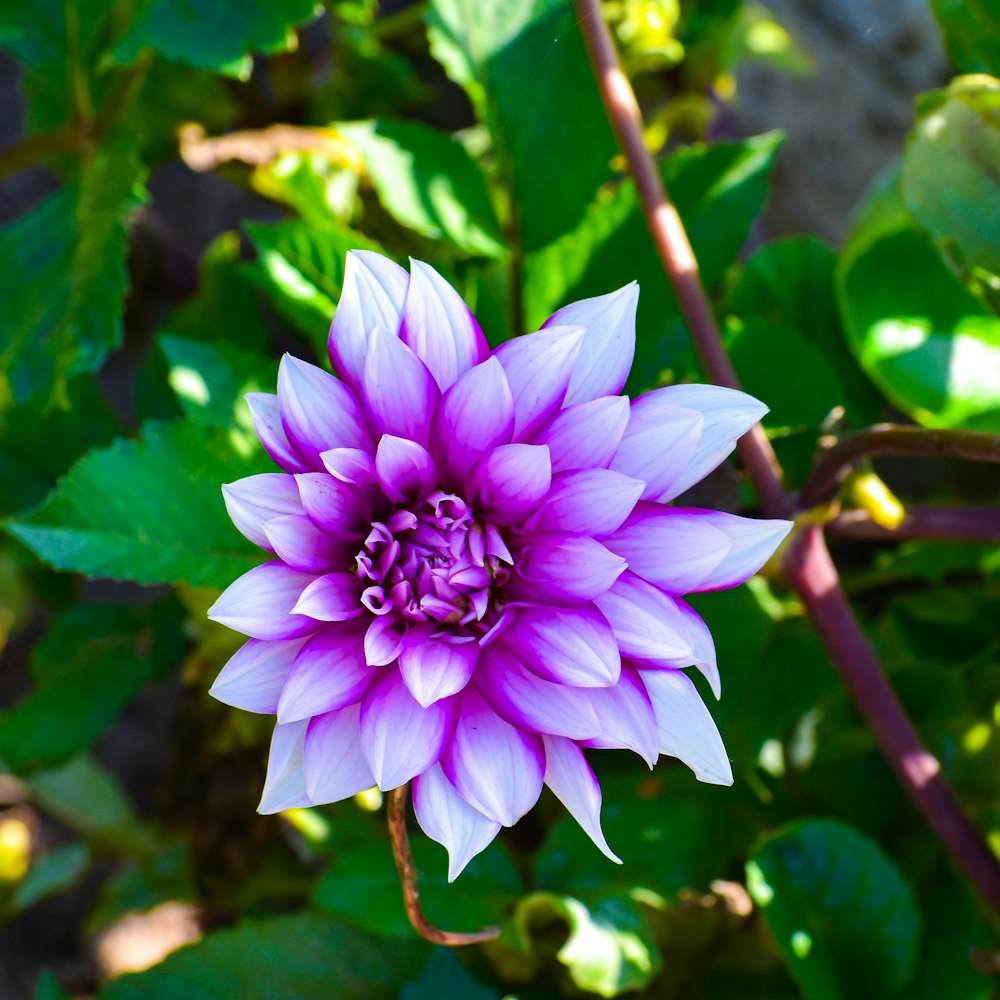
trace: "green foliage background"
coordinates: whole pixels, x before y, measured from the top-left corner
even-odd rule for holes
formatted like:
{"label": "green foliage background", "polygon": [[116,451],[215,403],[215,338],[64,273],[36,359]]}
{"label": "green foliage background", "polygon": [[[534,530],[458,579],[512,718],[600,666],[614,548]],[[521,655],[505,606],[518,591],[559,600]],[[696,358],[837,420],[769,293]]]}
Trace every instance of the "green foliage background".
{"label": "green foliage background", "polygon": [[[702,377],[601,106],[570,0],[430,0],[379,11],[376,0],[205,0],[39,0],[0,8],[0,45],[18,63],[27,116],[24,138],[0,154],[0,181],[32,167],[44,190],[0,229],[0,644],[4,644],[0,745],[0,996],[47,998],[473,998],[631,995],[676,1000],[984,1000],[997,994],[998,926],[903,796],[793,596],[769,577],[697,601],[716,637],[726,692],[714,711],[734,763],[735,787],[700,786],[684,768],[663,762],[652,775],[623,754],[594,754],[604,790],[605,833],[625,864],[610,866],[550,797],[448,886],[443,850],[413,831],[423,899],[433,921],[460,930],[501,922],[499,941],[458,955],[417,940],[405,918],[377,796],[273,817],[256,816],[269,724],[210,701],[206,689],[239,640],[203,615],[216,594],[259,558],[228,522],[218,486],[269,467],[250,429],[243,393],[272,389],[281,350],[319,361],[352,246],[431,261],[464,293],[494,344],[538,327],[560,305],[640,280],[639,345],[629,392]],[[752,56],[761,20],[782,43],[767,56],[800,73],[806,57],[757,7],[739,0],[620,0],[605,7],[649,110],[649,139],[687,227],[743,385],[772,407],[765,424],[795,488],[808,472],[818,437],[893,416],[930,427],[1000,430],[1000,12],[995,0],[931,0],[956,79],[918,100],[905,149],[859,207],[845,246],[832,249],[810,235],[763,242],[757,227],[782,149],[780,134],[705,139],[736,61]],[[1000,556],[987,545],[912,542],[840,549],[847,588],[906,706],[974,822],[1000,851]],[[98,947],[115,927],[172,902],[196,917],[202,938],[146,969],[112,977]],[[923,484],[890,462],[876,468],[907,499],[997,504],[997,476],[940,461]],[[195,207],[168,197],[179,151],[233,207],[230,229],[202,232]],[[753,509],[751,488],[726,468],[699,489],[700,504]]]}

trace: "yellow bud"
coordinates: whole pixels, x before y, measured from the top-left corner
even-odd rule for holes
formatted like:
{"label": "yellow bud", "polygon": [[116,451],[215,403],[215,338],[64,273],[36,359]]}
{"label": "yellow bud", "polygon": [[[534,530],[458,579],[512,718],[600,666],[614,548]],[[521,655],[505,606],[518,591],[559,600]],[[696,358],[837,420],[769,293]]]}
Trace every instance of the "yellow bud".
{"label": "yellow bud", "polygon": [[905,508],[878,476],[871,472],[858,472],[850,476],[845,487],[845,494],[853,505],[867,512],[876,523],[885,528],[894,529],[900,526],[905,518]]}
{"label": "yellow bud", "polygon": [[32,841],[31,830],[25,821],[19,817],[12,816],[0,819],[0,882],[11,883],[19,881],[27,872],[30,862]]}

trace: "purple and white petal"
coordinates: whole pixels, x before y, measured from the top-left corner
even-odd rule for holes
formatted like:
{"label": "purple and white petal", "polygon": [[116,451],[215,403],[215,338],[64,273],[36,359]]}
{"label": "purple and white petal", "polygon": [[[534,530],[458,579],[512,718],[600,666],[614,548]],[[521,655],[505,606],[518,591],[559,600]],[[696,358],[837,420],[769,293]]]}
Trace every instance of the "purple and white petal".
{"label": "purple and white petal", "polygon": [[318,623],[314,618],[294,609],[303,591],[314,579],[314,575],[293,570],[279,561],[272,561],[256,567],[234,581],[207,612],[208,617],[236,631],[255,638],[268,640],[297,638],[315,631]]}
{"label": "purple and white petal", "polygon": [[308,806],[312,804],[306,791],[303,763],[303,748],[307,723],[303,721],[275,726],[270,746],[267,774],[261,800],[257,811],[262,814],[272,814],[293,808]]}
{"label": "purple and white petal", "polygon": [[715,723],[691,680],[681,671],[659,670],[641,672],[642,679],[653,705],[658,727],[660,752],[679,759],[694,771],[699,780],[713,784],[730,785],[734,782],[731,765],[722,740]]}
{"label": "purple and white petal", "polygon": [[277,395],[260,392],[252,392],[245,395],[256,434],[265,450],[276,463],[289,473],[305,472],[308,466],[302,461],[289,442],[282,424]]}
{"label": "purple and white petal", "polygon": [[614,634],[605,617],[592,604],[560,608],[527,607],[516,609],[511,616],[512,620],[503,633],[503,642],[518,661],[540,677],[558,684],[583,687],[605,687],[615,684],[620,676],[621,660]]}
{"label": "purple and white petal", "polygon": [[271,549],[291,568],[314,574],[324,573],[350,561],[357,547],[348,539],[335,538],[317,528],[311,519],[302,514],[279,516],[266,523],[265,532]]}
{"label": "purple and white petal", "polygon": [[407,439],[385,434],[378,444],[375,460],[376,475],[386,497],[395,503],[412,502],[426,498],[437,486],[437,469],[433,458],[423,446]]}
{"label": "purple and white petal", "polygon": [[279,368],[278,379],[279,412],[287,438],[294,450],[312,470],[324,469],[321,453],[333,447],[356,448],[368,451],[374,444],[365,416],[353,390],[322,369],[285,353]]}
{"label": "purple and white petal", "polygon": [[402,650],[407,630],[405,623],[394,616],[387,614],[371,621],[365,636],[365,655],[368,662],[376,666],[384,666],[396,660]]}
{"label": "purple and white petal", "polygon": [[441,394],[432,375],[417,355],[396,336],[381,328],[376,328],[370,336],[363,377],[364,399],[369,415],[380,433],[388,433],[427,445],[430,423]]}
{"label": "purple and white petal", "polygon": [[376,484],[377,480],[373,458],[367,450],[352,448],[333,448],[319,454],[324,466],[329,473],[337,479],[345,483],[360,486]]}
{"label": "purple and white petal", "polygon": [[222,490],[227,511],[237,528],[252,542],[262,548],[272,549],[263,528],[270,519],[290,514],[301,514],[303,510],[294,478],[289,475],[277,473],[267,473],[248,477],[223,486]]}
{"label": "purple and white petal", "polygon": [[551,466],[548,449],[543,445],[509,444],[498,447],[479,461],[473,470],[468,485],[478,513],[491,523],[503,526],[519,525],[536,510],[549,492],[552,479]]}
{"label": "purple and white petal", "polygon": [[336,538],[349,539],[359,539],[370,530],[371,514],[370,493],[375,492],[368,488],[350,485],[326,473],[308,473],[294,476],[304,511],[317,528]]}
{"label": "purple and white petal", "polygon": [[577,301],[557,311],[544,325],[543,329],[553,326],[579,326],[585,329],[579,355],[573,369],[565,401],[567,405],[590,401],[601,396],[618,394],[624,386],[630,372],[635,351],[635,321],[640,289],[635,281],[611,293]]}
{"label": "purple and white petal", "polygon": [[644,759],[652,770],[658,755],[659,742],[656,717],[650,697],[637,671],[624,665],[619,682],[614,687],[585,689],[585,694],[590,701],[601,723],[601,732],[598,737],[583,742],[585,746],[597,748],[624,748],[631,749]]}
{"label": "purple and white petal", "polygon": [[283,687],[277,708],[278,722],[286,723],[327,713],[359,702],[374,679],[375,669],[366,662],[364,651],[364,628],[353,623],[323,629],[308,640],[296,656]]}
{"label": "purple and white petal", "polygon": [[541,737],[523,731],[502,720],[472,686],[461,694],[461,710],[451,741],[440,759],[444,773],[464,799],[480,812],[504,826],[511,826],[535,804],[542,789],[544,773],[544,749]]}
{"label": "purple and white petal", "polygon": [[540,430],[536,436],[536,442],[547,444],[550,450],[554,473],[579,469],[606,468],[610,465],[629,422],[630,412],[629,399],[619,396],[606,396],[592,401],[569,406],[560,411],[551,422]]}
{"label": "purple and white petal", "polygon": [[571,605],[587,602],[606,592],[626,567],[626,561],[598,542],[588,537],[559,532],[547,532],[528,537],[517,554],[516,564],[518,587],[527,598],[546,604]]}
{"label": "purple and white petal", "polygon": [[518,441],[529,440],[563,405],[573,368],[578,356],[584,332],[581,327],[552,327],[544,331],[508,340],[493,353],[503,366],[513,398],[515,418],[514,439]]}
{"label": "purple and white petal", "polygon": [[359,719],[361,707],[357,704],[313,718],[309,723],[304,741],[304,772],[307,793],[314,804],[327,804],[345,799],[373,786],[375,780],[361,748]]}
{"label": "purple and white petal", "polygon": [[295,657],[307,639],[302,637],[295,639],[270,641],[255,639],[248,640],[226,664],[216,679],[209,693],[222,703],[248,711],[266,714],[276,713],[281,690]]}
{"label": "purple and white petal", "polygon": [[341,572],[332,572],[316,578],[310,578],[311,582],[302,591],[293,609],[298,614],[308,615],[313,619],[324,622],[341,622],[360,617],[365,611],[360,601],[361,583],[353,573]]}
{"label": "purple and white petal", "polygon": [[407,272],[388,258],[370,251],[354,250],[347,254],[342,293],[330,330],[328,347],[332,365],[349,384],[361,388],[369,337],[375,328],[380,327],[398,336],[409,279]]}
{"label": "purple and white petal", "polygon": [[445,847],[449,855],[448,881],[453,882],[470,861],[491,843],[501,828],[500,823],[486,817],[467,802],[448,780],[438,763],[413,780],[413,800],[416,817],[426,835]]}
{"label": "purple and white petal", "polygon": [[425,708],[443,698],[456,694],[465,688],[471,677],[479,658],[479,644],[474,641],[462,642],[449,635],[436,636],[437,625],[414,625],[407,632],[398,655],[400,674],[414,698]]}
{"label": "purple and white petal", "polygon": [[599,537],[615,531],[631,513],[645,489],[644,483],[609,469],[582,469],[558,474],[553,478],[551,489],[541,506],[524,525],[526,531],[565,531]]}
{"label": "purple and white petal", "polygon": [[620,864],[621,860],[609,847],[601,827],[600,816],[602,797],[599,782],[586,760],[582,749],[572,741],[561,737],[544,736],[546,762],[544,781],[600,850],[611,860]]}
{"label": "purple and white petal", "polygon": [[514,402],[503,367],[496,358],[490,358],[463,375],[443,396],[434,420],[433,439],[439,454],[457,482],[462,484],[475,462],[495,448],[510,442],[514,427]]}
{"label": "purple and white petal", "polygon": [[379,788],[385,791],[401,786],[436,763],[452,740],[459,709],[458,698],[443,699],[425,708],[415,701],[396,669],[385,669],[369,690],[361,704],[360,724],[362,749]]}
{"label": "purple and white petal", "polygon": [[411,348],[430,370],[443,393],[462,375],[489,357],[489,347],[477,321],[461,297],[435,269],[422,262],[411,259],[409,284],[404,304],[400,339]]}

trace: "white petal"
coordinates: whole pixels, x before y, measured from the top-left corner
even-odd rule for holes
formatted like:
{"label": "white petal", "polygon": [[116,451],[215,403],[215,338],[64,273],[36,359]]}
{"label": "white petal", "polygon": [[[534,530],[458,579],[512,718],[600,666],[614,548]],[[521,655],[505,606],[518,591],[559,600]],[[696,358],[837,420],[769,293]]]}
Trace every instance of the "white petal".
{"label": "white petal", "polygon": [[253,543],[265,549],[272,548],[263,529],[267,521],[283,515],[299,514],[303,512],[295,480],[292,476],[278,473],[267,473],[248,477],[223,486],[222,490],[227,511],[237,528]]}
{"label": "white petal", "polygon": [[302,721],[283,725],[276,725],[272,736],[265,784],[258,810],[262,814],[271,814],[293,808],[311,805],[306,791],[303,767],[303,748],[307,723]]}
{"label": "white petal", "polygon": [[324,804],[339,801],[373,786],[375,781],[360,746],[359,705],[353,705],[314,718],[310,721],[305,738],[304,757],[304,769],[307,793],[314,804]]}
{"label": "white petal", "polygon": [[222,703],[245,710],[265,714],[276,713],[281,690],[295,657],[308,638],[302,637],[289,640],[267,640],[251,639],[226,663],[209,692]]}

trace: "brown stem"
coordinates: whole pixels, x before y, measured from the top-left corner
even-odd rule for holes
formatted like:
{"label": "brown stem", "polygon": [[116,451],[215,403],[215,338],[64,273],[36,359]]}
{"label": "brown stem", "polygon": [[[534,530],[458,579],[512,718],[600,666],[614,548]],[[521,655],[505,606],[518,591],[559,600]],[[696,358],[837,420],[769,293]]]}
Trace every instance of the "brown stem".
{"label": "brown stem", "polygon": [[806,526],[791,547],[783,566],[787,578],[799,593],[841,676],[909,796],[990,905],[1000,912],[1000,863],[963,812],[943,778],[939,762],[924,747],[882,669],[873,648],[860,629],[843,592],[819,525]]}
{"label": "brown stem", "polygon": [[82,153],[87,146],[87,135],[86,130],[81,123],[73,123],[28,135],[12,146],[0,151],[0,181],[53,155],[64,153]]}
{"label": "brown stem", "polygon": [[412,925],[423,937],[435,943],[453,947],[474,944],[492,940],[499,936],[499,929],[493,926],[475,933],[458,933],[441,930],[428,921],[420,904],[416,870],[410,848],[406,825],[406,809],[408,786],[404,785],[389,792],[387,807],[389,831],[397,868],[399,872],[406,911]]}
{"label": "brown stem", "polygon": [[[738,376],[724,348],[686,231],[653,160],[644,144],[642,118],[633,90],[621,67],[610,33],[601,16],[599,0],[576,0],[580,20],[607,112],[629,164],[656,249],[675,293],[708,377],[718,385],[739,389]],[[766,510],[773,515],[785,513],[788,507],[780,466],[762,427],[756,424],[739,442],[740,453]]]}
{"label": "brown stem", "polygon": [[842,438],[821,454],[800,494],[799,505],[805,509],[831,499],[851,470],[859,461],[877,455],[962,458],[978,461],[1000,463],[1000,435],[983,432],[954,430],[934,430],[886,423],[873,426]]}
{"label": "brown stem", "polygon": [[[932,828],[991,905],[1000,912],[1000,864],[962,811],[944,781],[937,761],[926,751],[882,671],[873,649],[864,637],[845,598],[819,526],[806,524],[783,562],[788,582],[798,591],[845,682],[893,768]],[[647,221],[666,273],[676,293],[709,378],[718,384],[738,388],[737,376],[725,352],[686,234],[643,141],[642,121],[634,93],[618,61],[611,35],[601,17],[599,0],[576,0],[576,5],[606,109],[626,155],[642,201]],[[759,424],[741,440],[741,455],[767,512],[782,514],[792,506],[783,486],[781,469]]]}
{"label": "brown stem", "polygon": [[906,505],[904,522],[894,528],[885,527],[873,520],[864,510],[845,511],[826,525],[826,532],[834,537],[883,542],[889,542],[916,539],[941,539],[1000,543],[1000,509],[980,507],[946,507],[915,505]]}

